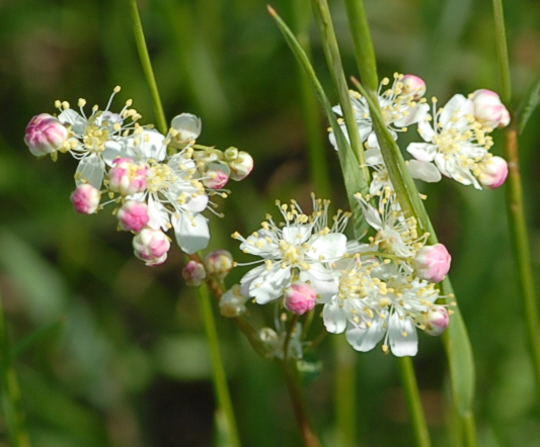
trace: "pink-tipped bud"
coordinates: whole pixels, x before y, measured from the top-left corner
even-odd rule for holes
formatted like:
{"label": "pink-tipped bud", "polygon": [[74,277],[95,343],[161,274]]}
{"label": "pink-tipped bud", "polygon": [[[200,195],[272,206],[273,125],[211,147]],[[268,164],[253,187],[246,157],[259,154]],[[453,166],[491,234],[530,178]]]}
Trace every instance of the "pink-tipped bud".
{"label": "pink-tipped bud", "polygon": [[254,161],[250,154],[246,152],[242,151],[238,151],[237,148],[232,147],[227,149],[224,153],[226,159],[228,163],[231,170],[230,174],[230,178],[236,181],[241,181],[249,175],[253,169],[254,165]]}
{"label": "pink-tipped bud", "polygon": [[423,279],[434,282],[439,282],[443,280],[449,271],[451,263],[451,256],[446,248],[443,244],[438,243],[434,245],[425,246],[419,250],[415,259],[416,269],[419,276]]}
{"label": "pink-tipped bud", "polygon": [[491,128],[504,127],[508,125],[510,121],[510,116],[508,111],[501,101],[499,96],[496,92],[486,89],[475,90],[470,96],[474,107],[474,114],[476,119],[483,124]]}
{"label": "pink-tipped bud", "polygon": [[233,269],[234,263],[231,253],[226,250],[218,250],[208,254],[205,258],[205,263],[208,274],[222,278],[223,278]]}
{"label": "pink-tipped bud", "polygon": [[219,305],[221,315],[225,317],[232,318],[238,317],[246,311],[245,304],[248,298],[241,293],[241,287],[237,284],[223,294],[220,300]]}
{"label": "pink-tipped bud", "polygon": [[499,187],[504,184],[508,175],[508,163],[502,157],[494,156],[481,164],[480,167],[481,172],[478,176],[479,181],[485,186],[494,189]]}
{"label": "pink-tipped bud", "polygon": [[311,285],[298,282],[291,285],[285,292],[285,305],[287,309],[299,315],[302,315],[315,307],[317,298],[317,292]]}
{"label": "pink-tipped bud", "polygon": [[203,182],[208,188],[215,189],[223,189],[228,182],[230,174],[230,170],[228,166],[221,163],[210,163],[207,168],[205,178]]}
{"label": "pink-tipped bud", "polygon": [[150,219],[147,206],[144,202],[128,201],[118,210],[117,216],[120,227],[124,230],[129,231],[140,232],[148,223]]}
{"label": "pink-tipped bud", "polygon": [[35,156],[42,156],[53,153],[60,149],[67,139],[68,135],[68,131],[64,125],[56,118],[46,113],[42,113],[33,117],[26,127],[24,140],[30,151]]}
{"label": "pink-tipped bud", "polygon": [[147,185],[148,167],[144,165],[136,163],[130,158],[118,158],[114,160],[113,165],[109,172],[109,187],[112,191],[117,192],[123,195],[128,195],[144,191]]}
{"label": "pink-tipped bud", "polygon": [[185,281],[188,286],[199,286],[205,281],[206,277],[206,271],[204,266],[202,263],[192,260],[190,260],[182,270],[182,275]]}
{"label": "pink-tipped bud", "polygon": [[98,208],[100,201],[100,191],[93,186],[89,184],[81,184],[75,189],[70,198],[76,212],[83,214],[92,214],[96,212]]}
{"label": "pink-tipped bud", "polygon": [[135,256],[145,262],[146,266],[153,266],[161,264],[166,260],[168,251],[170,247],[170,242],[168,237],[161,231],[148,228],[145,228],[133,238],[133,247]]}
{"label": "pink-tipped bud", "polygon": [[445,331],[449,324],[450,319],[448,311],[445,307],[438,305],[434,305],[429,311],[426,320],[426,326],[425,331],[429,334],[435,336],[441,335]]}
{"label": "pink-tipped bud", "polygon": [[411,95],[415,99],[420,99],[426,92],[426,85],[425,81],[421,78],[415,75],[411,74],[405,74],[401,80],[402,85],[403,85],[402,89],[403,93],[407,95]]}

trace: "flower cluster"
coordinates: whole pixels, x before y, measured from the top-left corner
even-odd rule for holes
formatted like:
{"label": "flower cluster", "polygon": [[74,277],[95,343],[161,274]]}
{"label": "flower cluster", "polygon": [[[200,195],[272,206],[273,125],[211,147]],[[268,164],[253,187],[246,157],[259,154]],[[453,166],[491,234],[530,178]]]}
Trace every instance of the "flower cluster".
{"label": "flower cluster", "polygon": [[[508,172],[508,165],[504,159],[489,152],[494,143],[490,134],[494,129],[507,126],[510,121],[509,112],[494,91],[483,89],[477,90],[466,97],[457,93],[442,107],[438,107],[438,99],[432,98],[431,108],[424,96],[427,86],[422,79],[414,75],[395,74],[391,86],[388,78],[383,79],[378,92],[383,118],[391,135],[397,140],[399,132],[407,132],[412,125],[416,125],[419,134],[423,141],[410,143],[405,150],[414,158],[408,161],[408,167],[413,178],[429,182],[437,182],[444,176],[455,180],[465,185],[472,185],[479,190],[484,187],[497,188],[505,182]],[[376,170],[375,176],[380,179],[387,176],[380,154],[378,141],[372,127],[372,122],[367,101],[357,91],[351,91],[350,95],[360,136],[370,156],[365,163]],[[334,109],[336,114],[341,115],[341,108],[337,105]],[[336,148],[335,137],[331,132],[330,140]],[[341,121],[341,126],[345,131],[345,125]]]}
{"label": "flower cluster", "polygon": [[249,154],[232,147],[223,151],[196,143],[202,128],[201,120],[193,114],[183,113],[173,118],[166,136],[149,125],[139,125],[141,116],[132,106],[132,100],[128,100],[119,112],[110,111],[114,97],[121,89],[117,86],[104,109],[94,105],[88,115],[85,110],[86,100],[78,99],[78,112],[65,101],[56,101],[55,105],[59,112],[57,116],[43,113],[33,117],[27,126],[24,139],[32,154],[38,156],[50,155],[54,159],[61,153],[69,153],[79,162],[74,176],[76,185],[71,200],[76,212],[91,215],[110,203],[118,220],[118,229],[134,233],[133,246],[135,255],[148,265],[158,265],[165,261],[171,244],[166,232],[172,228],[178,245],[184,252],[191,254],[206,247],[210,237],[207,218],[203,214],[206,210],[217,213],[213,197],[227,197],[228,191],[224,189],[229,179],[240,181],[250,174],[254,162]]}
{"label": "flower cluster", "polygon": [[[246,238],[235,232],[232,236],[241,241],[240,250],[261,259],[243,265],[255,265],[227,294],[225,316],[237,316],[245,310],[245,302],[249,297],[259,304],[274,302],[296,315],[302,315],[320,304],[325,328],[330,333],[345,333],[348,341],[355,350],[362,351],[372,350],[382,339],[382,347],[385,352],[389,350],[396,356],[415,355],[417,351],[417,327],[433,335],[441,334],[449,323],[448,298],[441,296],[436,284],[443,279],[449,271],[451,258],[443,244],[427,245],[427,234],[417,235],[415,220],[403,214],[390,187],[383,187],[376,195],[358,196],[365,219],[373,230],[370,236],[361,240],[348,238],[345,233],[349,214],[340,211],[330,220],[328,212],[329,202],[313,198],[313,211],[306,215],[295,201],[285,204],[278,203],[283,222],[277,224],[270,215],[261,223],[261,228]],[[231,311],[231,303],[237,306]]]}

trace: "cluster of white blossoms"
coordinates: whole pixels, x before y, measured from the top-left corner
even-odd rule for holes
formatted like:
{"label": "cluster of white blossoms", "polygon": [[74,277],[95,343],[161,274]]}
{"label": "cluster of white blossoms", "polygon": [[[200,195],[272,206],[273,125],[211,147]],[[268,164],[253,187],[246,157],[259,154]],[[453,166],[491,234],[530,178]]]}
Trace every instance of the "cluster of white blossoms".
{"label": "cluster of white blossoms", "polygon": [[59,153],[69,153],[79,162],[74,176],[76,185],[71,200],[76,211],[85,214],[92,214],[109,204],[113,205],[119,229],[133,233],[133,247],[135,255],[149,266],[164,263],[170,248],[170,239],[165,233],[172,228],[179,246],[186,254],[194,253],[206,247],[210,237],[207,217],[202,213],[207,210],[215,213],[215,203],[211,200],[214,196],[227,197],[228,191],[224,189],[229,179],[239,181],[249,175],[253,167],[253,159],[249,154],[232,147],[222,151],[195,143],[202,129],[200,118],[185,112],[173,118],[169,131],[165,136],[150,125],[139,125],[141,116],[132,106],[132,100],[128,100],[118,113],[110,110],[115,95],[121,90],[117,86],[105,107],[93,106],[89,115],[85,111],[86,100],[78,99],[78,110],[72,109],[67,101],[56,101],[55,105],[59,112],[57,116],[43,113],[32,118],[26,129],[24,140],[32,154],[39,157],[49,155],[55,160]]}
{"label": "cluster of white blossoms", "polygon": [[[510,121],[510,114],[494,91],[483,89],[477,90],[466,97],[457,93],[442,107],[438,107],[438,100],[433,97],[431,107],[425,97],[426,85],[422,79],[414,75],[395,74],[392,84],[387,77],[382,80],[378,94],[384,120],[390,133],[397,141],[399,132],[407,132],[414,124],[423,142],[411,142],[405,150],[414,158],[407,162],[410,173],[414,178],[428,182],[439,182],[443,175],[465,185],[472,185],[479,190],[484,187],[497,188],[504,183],[508,174],[508,165],[504,159],[489,152],[494,143],[490,135],[494,129],[507,126]],[[367,101],[357,91],[351,91],[350,95],[361,140],[368,150],[368,158],[366,164],[376,170],[376,177],[384,180],[387,176],[380,154],[378,141],[372,127],[372,122]],[[337,149],[334,135],[330,132],[330,140]],[[334,109],[336,114],[341,115],[341,108],[337,105]],[[340,123],[347,136],[345,125],[340,118]]]}
{"label": "cluster of white blossoms", "polygon": [[[244,275],[240,282],[227,292],[222,299],[222,315],[237,316],[246,310],[245,303],[251,297],[258,305],[273,302],[296,315],[302,315],[320,305],[325,329],[331,333],[344,333],[353,348],[359,351],[370,351],[381,341],[384,352],[390,350],[396,356],[416,355],[417,349],[417,327],[433,335],[441,334],[449,323],[448,297],[442,297],[436,285],[449,272],[451,257],[443,244],[427,245],[427,235],[416,234],[416,222],[402,214],[391,187],[384,187],[379,193],[365,197],[358,195],[357,199],[361,203],[365,219],[373,229],[372,235],[361,240],[351,239],[345,234],[349,213],[339,212],[331,219],[328,214],[329,202],[313,198],[313,211],[306,215],[295,201],[278,205],[283,221],[277,224],[269,215],[261,224],[261,228],[246,238],[237,233],[232,236],[241,241],[240,247],[243,252],[257,256],[259,260],[240,265],[257,265]],[[293,342],[291,349],[302,352]]]}

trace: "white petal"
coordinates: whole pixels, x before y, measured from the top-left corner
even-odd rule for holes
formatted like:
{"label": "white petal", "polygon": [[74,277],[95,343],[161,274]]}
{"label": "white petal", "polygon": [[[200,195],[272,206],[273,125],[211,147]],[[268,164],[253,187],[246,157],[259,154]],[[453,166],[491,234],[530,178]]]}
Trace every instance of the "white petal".
{"label": "white petal", "polygon": [[96,154],[92,154],[80,160],[75,175],[75,180],[77,185],[84,183],[88,183],[94,186],[95,188],[100,189],[102,184],[105,171],[105,164]]}
{"label": "white petal", "polygon": [[328,260],[336,260],[342,257],[346,253],[347,247],[347,240],[346,236],[340,233],[328,233],[330,234],[319,236],[314,236],[309,242],[310,249],[308,250],[307,255],[313,259],[321,261]]}
{"label": "white petal", "polygon": [[460,94],[456,94],[444,106],[439,119],[440,124],[444,127],[450,126],[459,128],[460,129],[464,129],[470,124],[466,116],[474,114],[474,107],[472,101]]}
{"label": "white petal", "polygon": [[300,245],[304,243],[311,234],[311,226],[307,225],[290,225],[284,227],[282,231],[282,236],[285,241],[291,244],[296,245]]}
{"label": "white petal", "polygon": [[188,113],[183,113],[174,117],[171,123],[171,127],[180,133],[181,140],[196,140],[201,133],[202,125],[200,118],[192,114]]}
{"label": "white petal", "polygon": [[173,216],[171,220],[174,229],[177,242],[180,247],[185,253],[190,254],[194,253],[207,247],[210,237],[207,219],[203,216],[199,214],[190,215],[186,213]]}
{"label": "white petal", "polygon": [[275,241],[274,232],[264,230],[260,230],[247,237],[245,241],[241,243],[240,248],[243,252],[262,257],[273,257],[278,254],[278,246]]}
{"label": "white petal", "polygon": [[325,327],[328,332],[337,334],[341,333],[345,330],[347,323],[346,314],[342,307],[340,307],[336,300],[333,300],[328,303],[324,305],[322,314],[323,320]]}
{"label": "white petal", "polygon": [[411,319],[406,317],[401,318],[396,312],[390,318],[389,322],[388,337],[389,335],[390,348],[393,354],[399,357],[406,356],[412,356],[416,355],[418,348],[417,331]]}
{"label": "white petal", "polygon": [[285,289],[290,283],[290,268],[282,268],[279,266],[275,266],[269,270],[265,268],[260,275],[251,282],[249,289],[249,295],[255,298],[255,301],[259,304],[265,304],[270,301],[278,298],[283,295]]}
{"label": "white petal", "polygon": [[[418,122],[418,124],[417,128],[420,135],[426,142],[430,142],[432,141],[434,136],[435,136],[435,131],[428,120],[426,119],[423,119]],[[427,114],[426,117],[427,118]]]}
{"label": "white petal", "polygon": [[377,230],[381,229],[383,225],[380,216],[378,212],[374,207],[369,204],[363,203],[361,202],[362,209],[364,217],[370,226]]}
{"label": "white petal", "polygon": [[162,134],[155,130],[145,130],[136,138],[141,142],[136,149],[137,158],[144,160],[153,159],[157,161],[161,161],[165,159],[167,149],[164,143],[165,138]]}
{"label": "white petal", "polygon": [[416,159],[421,161],[428,162],[433,161],[436,153],[437,146],[427,143],[410,143],[407,148],[407,152],[409,152]]}
{"label": "white petal", "polygon": [[182,208],[194,213],[199,213],[205,210],[207,206],[209,200],[207,195],[202,194],[194,197],[189,200],[186,204],[182,205]]}
{"label": "white petal", "polygon": [[437,168],[433,163],[423,161],[415,160],[408,160],[406,164],[410,174],[413,178],[425,181],[430,183],[439,182],[442,177],[440,172]]}
{"label": "white petal", "polygon": [[170,227],[170,221],[169,214],[161,203],[161,202],[154,200],[151,195],[148,199],[147,203],[149,219],[148,226],[154,229],[161,229],[166,232]]}
{"label": "white petal", "polygon": [[58,115],[58,120],[64,124],[70,125],[73,131],[77,136],[81,136],[84,132],[86,126],[87,120],[82,117],[79,113],[72,109],[67,109],[63,111]]}
{"label": "white petal", "polygon": [[368,166],[374,166],[383,165],[384,163],[382,155],[380,149],[369,149],[364,152],[367,167]]}
{"label": "white petal", "polygon": [[320,264],[311,264],[309,270],[301,271],[300,276],[300,280],[309,283],[316,289],[317,293],[321,298],[324,301],[337,293],[339,288],[339,282],[336,273],[326,268]]}
{"label": "white petal", "polygon": [[347,330],[346,337],[349,344],[356,350],[362,352],[366,352],[372,350],[383,337],[385,332],[383,322],[377,319],[372,321],[371,326],[357,326]]}
{"label": "white petal", "polygon": [[128,147],[126,139],[120,139],[116,140],[110,140],[105,143],[105,149],[102,154],[102,158],[108,166],[112,166],[115,159],[119,158],[128,157],[133,158],[133,153],[129,147]]}

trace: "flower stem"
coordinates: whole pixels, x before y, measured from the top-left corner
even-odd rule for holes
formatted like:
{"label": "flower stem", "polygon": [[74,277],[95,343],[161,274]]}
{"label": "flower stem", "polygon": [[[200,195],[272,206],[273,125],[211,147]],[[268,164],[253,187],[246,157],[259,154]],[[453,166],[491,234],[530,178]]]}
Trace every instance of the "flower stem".
{"label": "flower stem", "polygon": [[282,363],[284,370],[284,374],[287,387],[293,408],[297,424],[300,430],[304,445],[304,447],[321,447],[320,441],[315,434],[308,420],[304,399],[298,376],[297,370],[293,361],[284,360]]}
{"label": "flower stem", "polygon": [[357,400],[356,395],[356,355],[358,354],[351,349],[344,337],[333,336],[333,343],[335,359],[335,380],[334,384],[335,388],[336,422],[336,436],[335,441],[337,445],[344,447],[353,447],[357,445],[356,438],[356,425],[357,411],[356,404]]}
{"label": "flower stem", "polygon": [[12,362],[12,358],[4,313],[2,303],[0,298],[0,398],[5,418],[5,422],[12,447],[31,447],[30,439],[25,426],[25,416],[22,409],[20,389],[16,372]]}
{"label": "flower stem", "polygon": [[159,92],[145,39],[144,31],[138,7],[137,0],[128,0],[130,1],[133,30],[136,44],[141,64],[151,93],[158,130],[163,133],[166,133],[168,129],[162,104]]}
{"label": "flower stem", "polygon": [[[527,328],[527,332],[537,391],[540,395],[540,324],[537,303],[537,297],[531,260],[530,245],[525,215],[523,188],[520,169],[518,127],[514,114],[514,122],[505,132],[505,154],[507,158],[509,169],[506,206],[518,274]],[[511,78],[502,0],[493,0],[493,10],[495,26],[496,45],[501,79],[501,91],[504,102],[511,103]]]}
{"label": "flower stem", "polygon": [[412,421],[417,447],[430,447],[431,443],[417,383],[413,363],[411,357],[399,357],[399,363],[401,372],[402,382],[404,386],[409,412],[412,418]]}
{"label": "flower stem", "polygon": [[207,285],[203,284],[198,288],[199,302],[209,346],[212,364],[214,385],[219,405],[224,414],[228,427],[228,432],[230,445],[234,447],[240,447],[241,445],[231,399],[228,387],[224,368],[219,346],[219,343],[214,315]]}

